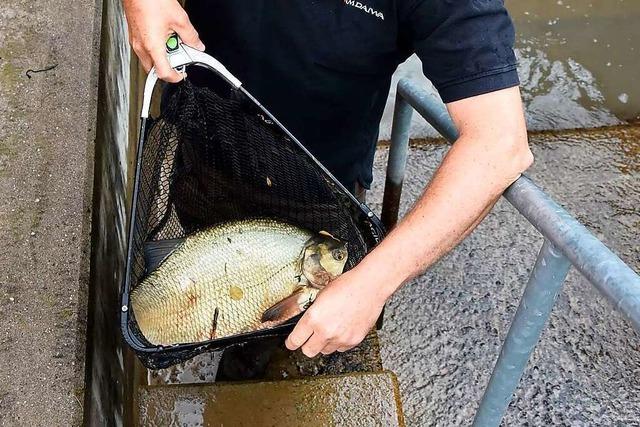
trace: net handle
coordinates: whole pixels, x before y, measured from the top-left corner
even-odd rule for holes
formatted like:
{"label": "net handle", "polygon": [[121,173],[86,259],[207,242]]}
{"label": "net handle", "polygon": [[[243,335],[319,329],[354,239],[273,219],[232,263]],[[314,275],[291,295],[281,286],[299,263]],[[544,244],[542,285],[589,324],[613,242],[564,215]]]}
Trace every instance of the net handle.
{"label": "net handle", "polygon": [[[217,60],[211,56],[205,53],[180,42],[178,38],[178,43],[176,47],[172,49],[167,48],[167,57],[172,68],[179,72],[183,72],[186,65],[197,65],[208,69],[216,73],[236,89],[240,88],[242,83],[232,74]],[[152,93],[157,82],[158,77],[154,66],[148,74],[145,84],[142,110],[141,113],[141,118],[148,118],[151,102]]]}

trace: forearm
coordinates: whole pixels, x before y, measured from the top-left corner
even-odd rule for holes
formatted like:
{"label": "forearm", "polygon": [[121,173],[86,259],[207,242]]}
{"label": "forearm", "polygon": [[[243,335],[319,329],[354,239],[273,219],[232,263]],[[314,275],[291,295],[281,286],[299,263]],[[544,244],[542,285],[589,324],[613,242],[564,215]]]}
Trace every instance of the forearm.
{"label": "forearm", "polygon": [[424,193],[410,212],[384,240],[353,269],[340,276],[321,291],[313,305],[309,308],[287,340],[287,347],[292,350],[302,347],[304,353],[311,358],[320,352],[324,354],[350,349],[361,341],[375,322],[390,295],[407,281],[424,271],[460,242],[486,215],[506,188],[531,164],[533,158],[528,146],[524,116],[518,88],[514,87],[450,103],[447,107],[460,133],[460,137],[449,151]]}
{"label": "forearm", "polygon": [[[519,135],[513,136],[514,140],[503,143],[489,139],[487,135],[462,135],[448,153],[422,196],[411,211],[377,248],[363,260],[357,268],[365,277],[368,271],[375,271],[378,286],[376,291],[385,299],[404,283],[423,272],[464,239],[488,213],[506,188],[530,165],[532,158],[526,144],[526,136]],[[524,141],[516,140],[525,137]]]}

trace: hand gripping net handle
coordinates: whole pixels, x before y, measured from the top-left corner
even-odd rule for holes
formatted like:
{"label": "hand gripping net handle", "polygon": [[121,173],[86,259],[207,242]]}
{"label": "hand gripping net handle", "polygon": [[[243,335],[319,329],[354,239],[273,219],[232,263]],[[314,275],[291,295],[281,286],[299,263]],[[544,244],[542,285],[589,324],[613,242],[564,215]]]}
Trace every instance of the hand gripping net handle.
{"label": "hand gripping net handle", "polygon": [[[167,43],[167,56],[171,67],[177,71],[183,71],[185,66],[190,65],[196,65],[210,70],[216,73],[236,89],[238,89],[243,84],[221,64],[218,60],[203,52],[184,44],[175,35],[170,37]],[[141,118],[148,118],[152,95],[158,77],[154,66],[148,74],[145,84]],[[171,40],[177,40],[177,43],[173,49],[169,43]]]}

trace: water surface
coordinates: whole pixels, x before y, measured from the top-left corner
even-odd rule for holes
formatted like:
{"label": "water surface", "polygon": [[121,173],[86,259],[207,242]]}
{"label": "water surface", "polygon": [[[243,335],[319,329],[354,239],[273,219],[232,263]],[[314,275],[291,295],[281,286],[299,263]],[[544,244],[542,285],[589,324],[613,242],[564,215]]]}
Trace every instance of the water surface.
{"label": "water surface", "polygon": [[[519,73],[529,129],[536,130],[586,128],[610,125],[638,119],[640,112],[640,86],[636,82],[640,60],[640,25],[640,0],[507,0],[506,4],[515,22],[517,35],[516,52],[519,62]],[[422,74],[420,61],[412,56],[396,73],[394,85],[400,77],[413,78],[433,90],[431,85]],[[381,128],[381,139],[389,138],[394,89],[393,88]],[[414,120],[414,137],[431,136],[436,134],[420,118]]]}

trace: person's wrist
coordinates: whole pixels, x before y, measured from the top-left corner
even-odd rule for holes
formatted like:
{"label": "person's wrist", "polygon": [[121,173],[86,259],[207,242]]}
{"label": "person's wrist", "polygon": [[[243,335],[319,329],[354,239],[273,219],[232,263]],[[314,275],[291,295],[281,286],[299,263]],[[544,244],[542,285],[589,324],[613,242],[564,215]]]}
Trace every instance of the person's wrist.
{"label": "person's wrist", "polygon": [[354,277],[353,283],[360,287],[361,292],[373,299],[373,302],[382,306],[403,283],[404,278],[388,265],[372,263],[366,258],[352,270]]}

